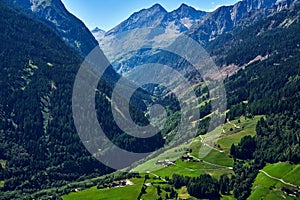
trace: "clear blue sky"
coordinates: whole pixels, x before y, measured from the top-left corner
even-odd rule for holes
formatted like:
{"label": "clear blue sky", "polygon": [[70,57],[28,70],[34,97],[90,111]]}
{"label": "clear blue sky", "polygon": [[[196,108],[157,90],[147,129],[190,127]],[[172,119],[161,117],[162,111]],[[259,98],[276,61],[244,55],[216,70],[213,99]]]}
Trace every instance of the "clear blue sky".
{"label": "clear blue sky", "polygon": [[213,0],[209,1],[205,0],[187,0],[183,1],[179,0],[62,0],[68,10],[84,22],[90,30],[96,27],[104,30],[108,30],[119,24],[121,22],[126,19],[134,12],[141,10],[141,9],[151,7],[153,4],[158,3],[162,5],[166,10],[171,11],[179,7],[183,3],[194,7],[197,9],[207,11],[211,11],[220,6],[221,5],[231,5],[239,1],[237,0]]}

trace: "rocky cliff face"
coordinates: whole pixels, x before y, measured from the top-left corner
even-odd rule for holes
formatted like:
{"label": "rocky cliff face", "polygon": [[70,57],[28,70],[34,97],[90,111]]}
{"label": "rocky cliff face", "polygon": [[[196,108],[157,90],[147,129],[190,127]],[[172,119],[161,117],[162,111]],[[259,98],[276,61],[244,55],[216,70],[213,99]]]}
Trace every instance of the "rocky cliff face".
{"label": "rocky cliff face", "polygon": [[171,12],[167,12],[160,4],[156,4],[151,7],[147,9],[144,9],[131,15],[129,18],[114,28],[112,30],[108,31],[106,35],[115,35],[131,30],[143,28],[149,28],[170,29],[173,31],[181,32],[185,31],[201,19],[206,13],[202,11],[198,11],[191,7],[186,5],[187,4],[182,4],[179,8]]}
{"label": "rocky cliff face", "polygon": [[161,26],[163,20],[167,12],[161,5],[157,4],[156,4],[151,7],[151,8],[142,10],[133,14],[126,20],[108,32],[107,35],[114,35],[131,30],[138,28],[150,27],[154,27]]}
{"label": "rocky cliff face", "polygon": [[77,18],[70,13],[69,13],[60,0],[2,0],[7,3],[19,9],[24,13],[32,15],[42,21],[54,30],[55,30],[57,34],[61,36],[66,42],[83,56],[87,55],[93,48],[97,46],[97,42],[90,32],[83,23]]}
{"label": "rocky cliff face", "polygon": [[275,13],[285,8],[288,8],[299,0],[243,0],[231,6],[225,6],[221,7],[202,18],[200,22],[189,31],[189,35],[190,35],[197,40],[205,43],[214,39],[224,33],[232,31],[234,28],[238,27],[247,26],[253,24],[258,21],[266,17],[271,14]]}

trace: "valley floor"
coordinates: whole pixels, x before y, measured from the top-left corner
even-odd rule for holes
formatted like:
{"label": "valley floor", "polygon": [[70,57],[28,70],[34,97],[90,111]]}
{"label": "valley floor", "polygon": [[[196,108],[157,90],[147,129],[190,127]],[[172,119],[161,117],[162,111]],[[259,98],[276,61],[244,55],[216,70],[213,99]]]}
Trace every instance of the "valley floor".
{"label": "valley floor", "polygon": [[[262,116],[257,116],[251,119],[242,117],[240,119],[229,121],[223,126],[205,135],[195,138],[189,143],[181,145],[164,153],[153,159],[137,167],[134,171],[138,171],[142,169],[145,173],[141,174],[141,178],[136,178],[131,180],[135,185],[108,189],[98,189],[95,187],[82,191],[73,192],[67,195],[63,196],[63,200],[74,199],[128,199],[135,199],[140,195],[142,199],[154,199],[170,197],[170,190],[173,186],[168,183],[168,181],[174,173],[181,175],[193,177],[197,177],[202,174],[209,174],[215,178],[219,179],[222,174],[234,175],[233,168],[233,159],[229,153],[231,145],[239,143],[242,138],[247,135],[254,136],[257,122]],[[177,189],[178,197],[182,199],[194,199],[188,194],[186,186],[179,189]],[[226,196],[223,196],[222,199],[235,199],[230,195]],[[163,163],[168,161],[172,162],[167,165],[157,164],[158,162]],[[266,170],[265,172],[273,176],[272,170]],[[258,191],[254,187],[253,192],[254,198],[257,192]],[[162,188],[160,193],[158,196],[157,187]],[[141,190],[144,184],[145,192],[141,194]],[[260,173],[258,177],[264,176],[266,175]],[[291,181],[287,179],[283,179],[286,181]],[[296,184],[300,184],[296,182],[291,183]],[[209,152],[207,156],[205,152]]]}

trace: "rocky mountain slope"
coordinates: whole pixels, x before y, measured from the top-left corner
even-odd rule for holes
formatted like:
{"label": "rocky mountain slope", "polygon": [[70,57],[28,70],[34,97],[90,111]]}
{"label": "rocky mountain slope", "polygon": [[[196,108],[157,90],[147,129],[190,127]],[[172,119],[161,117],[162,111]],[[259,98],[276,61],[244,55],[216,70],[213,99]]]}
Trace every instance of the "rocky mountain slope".
{"label": "rocky mountain slope", "polygon": [[[157,4],[148,9],[144,9],[135,13],[126,20],[111,30],[106,33],[104,37],[98,40],[101,47],[113,64],[118,73],[123,74],[128,72],[137,65],[142,64],[145,60],[149,60],[151,56],[158,52],[153,52],[142,50],[142,52],[117,52],[118,47],[122,42],[123,46],[130,45],[125,43],[129,40],[131,31],[134,36],[134,41],[142,40],[145,44],[145,40],[152,45],[161,42],[160,37],[171,41],[183,33],[189,36],[205,46],[210,42],[220,37],[224,38],[226,34],[232,35],[244,28],[254,24],[261,20],[282,10],[290,7],[295,4],[299,0],[284,0],[280,1],[274,0],[243,0],[231,6],[223,6],[212,12],[208,13],[198,11],[193,8],[183,4],[177,9],[169,13],[161,6]],[[139,35],[132,32],[135,28],[146,32],[147,28],[152,30],[147,33]]]}
{"label": "rocky mountain slope", "polygon": [[[44,23],[30,15],[22,12],[0,1],[0,38],[1,58],[0,69],[0,182],[0,199],[19,199],[41,190],[62,186],[77,180],[102,175],[114,171],[96,160],[86,149],[80,139],[74,124],[72,108],[72,97],[75,78],[83,59],[81,55],[67,44],[57,33]],[[108,67],[97,88],[96,101],[96,111],[102,128],[106,130],[107,135],[114,143],[123,148],[133,151],[156,148],[163,143],[161,134],[150,138],[151,141],[141,139],[138,141],[134,138],[129,136],[117,127],[111,112],[110,100],[113,86],[120,77],[112,68]],[[135,94],[130,104],[132,117],[135,121],[141,123],[147,121],[142,110],[143,103],[141,95],[138,100]],[[31,196],[29,199],[38,199]],[[138,109],[138,103],[142,104]]]}
{"label": "rocky mountain slope", "polygon": [[[187,30],[198,22],[202,17],[206,15],[206,12],[196,10],[193,8],[185,4],[183,4],[177,9],[171,12],[167,12],[161,5],[156,4],[151,7],[147,9],[144,9],[131,15],[128,19],[118,25],[114,28],[107,32],[99,41],[100,46],[113,64],[114,68],[121,74],[131,69],[127,64],[123,64],[117,61],[119,59],[124,56],[129,57],[132,52],[123,53],[117,53],[119,48],[118,45],[127,41],[129,36],[134,33],[132,31],[138,30],[142,36],[134,35],[134,40],[137,41],[140,39],[144,42],[151,44],[156,43],[160,43],[162,38],[167,38],[171,40],[175,39],[180,34]],[[98,38],[97,33],[94,33],[94,36]],[[125,44],[122,46],[126,46]]]}
{"label": "rocky mountain slope", "polygon": [[224,33],[229,32],[238,27],[243,27],[255,24],[258,21],[283,9],[288,8],[294,4],[298,0],[284,0],[280,1],[276,0],[243,0],[231,6],[223,6],[212,12],[208,14],[195,26],[186,34],[190,35],[198,41],[200,41],[203,43],[213,40]]}
{"label": "rocky mountain slope", "polygon": [[62,2],[57,0],[2,0],[11,6],[17,9],[23,13],[29,15],[42,21],[55,31],[59,35],[72,47],[76,50],[83,56],[85,56],[98,45],[97,41],[94,38],[90,32],[83,23],[83,22],[67,11]]}
{"label": "rocky mountain slope", "polygon": [[112,30],[108,31],[106,35],[114,35],[131,30],[139,28],[155,28],[170,29],[177,32],[182,32],[186,30],[190,27],[198,22],[207,12],[201,11],[195,10],[195,9],[185,4],[183,4],[177,9],[171,12],[167,12],[160,4],[156,4],[151,7],[147,9],[144,9],[133,14],[126,20],[118,25],[114,28]]}
{"label": "rocky mountain slope", "polygon": [[97,26],[95,29],[91,30],[91,32],[97,41],[100,41],[105,35],[106,33],[107,32],[103,30],[98,28]]}

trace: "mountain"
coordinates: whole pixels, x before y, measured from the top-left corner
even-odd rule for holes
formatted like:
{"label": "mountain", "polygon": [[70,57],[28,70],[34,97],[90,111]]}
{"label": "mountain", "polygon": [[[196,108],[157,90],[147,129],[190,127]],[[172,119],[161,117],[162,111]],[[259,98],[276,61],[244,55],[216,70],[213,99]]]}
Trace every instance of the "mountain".
{"label": "mountain", "polygon": [[121,23],[111,30],[107,32],[107,35],[114,35],[131,30],[138,28],[149,27],[154,27],[161,26],[163,20],[167,12],[161,5],[157,4],[156,4],[151,7],[147,9],[142,9],[141,11],[134,13],[127,19],[123,22]]}
{"label": "mountain", "polygon": [[[167,12],[160,4],[156,4],[151,7],[147,9],[143,9],[131,15],[128,19],[121,23],[110,31],[108,31],[106,35],[114,35],[131,30],[139,28],[160,28],[165,29],[169,27],[170,28],[177,31],[182,32],[186,30],[193,25],[203,17],[207,13],[205,12],[196,10],[192,7],[185,5],[187,4],[182,4],[179,8],[171,12]],[[172,24],[176,26],[171,27]]]}
{"label": "mountain", "polygon": [[[56,6],[57,0],[52,6],[52,1],[41,1],[39,5],[35,0],[29,4],[25,1],[4,2],[0,0],[1,52],[0,57],[2,61],[0,65],[0,120],[0,199],[16,199],[20,198],[39,199],[39,195],[47,195],[55,198],[56,189],[39,193],[35,192],[52,188],[59,188],[72,182],[102,175],[114,171],[96,160],[86,149],[80,139],[74,124],[72,112],[72,95],[75,77],[82,62],[82,51],[69,44],[75,37],[67,33],[64,38],[60,32],[64,32],[64,27],[73,30],[73,27],[67,27],[69,21],[75,18],[65,15],[65,27],[59,19],[64,13],[60,13]],[[104,79],[99,82],[95,99],[97,116],[101,126],[112,141],[121,148],[133,152],[150,152],[162,146],[165,142],[161,133],[147,139],[131,137],[122,131],[117,125],[112,114],[110,104],[112,96],[112,90],[119,77],[110,66],[105,73]],[[145,101],[151,102],[151,98],[141,90],[139,95],[134,95],[129,105],[132,119],[142,125],[149,123],[145,115]],[[69,192],[68,188],[64,188],[61,193]],[[86,30],[85,26],[80,26],[82,31]],[[164,131],[164,136],[168,134],[170,130]],[[81,34],[74,32],[76,37]],[[178,122],[173,121],[170,126]],[[165,100],[170,102],[172,98]]]}
{"label": "mountain", "polygon": [[[284,0],[280,1],[272,0],[263,1],[253,0],[243,0],[231,6],[223,6],[212,12],[208,13],[198,11],[193,8],[183,4],[177,9],[169,13],[158,4],[155,5],[148,9],[143,10],[134,14],[115,28],[108,32],[99,42],[101,47],[109,58],[115,69],[118,73],[123,74],[127,73],[138,65],[145,63],[152,56],[158,53],[144,50],[140,52],[127,52],[125,51],[119,52],[120,44],[125,45],[134,45],[125,43],[131,36],[129,30],[140,28],[138,33],[133,33],[136,41],[142,40],[143,43],[151,46],[160,45],[160,37],[171,41],[183,33],[189,36],[210,49],[212,57],[217,58],[216,61],[220,68],[222,68],[224,75],[230,75],[240,68],[232,67],[220,62],[222,57],[222,51],[218,50],[221,54],[214,55],[217,50],[208,42],[216,40],[215,44],[224,42],[223,40],[230,37],[241,30],[285,9],[292,7],[299,0]],[[145,27],[150,28],[149,33],[145,33],[139,34],[142,32],[146,32]],[[222,49],[231,48],[228,45]],[[148,20],[142,17],[147,15]],[[257,58],[254,57],[247,62]],[[150,59],[154,62],[157,61]],[[178,68],[178,66],[173,67]]]}
{"label": "mountain", "polygon": [[91,32],[97,41],[101,40],[105,35],[106,33],[106,31],[102,30],[97,27],[96,28],[91,31]]}
{"label": "mountain", "polygon": [[[187,32],[195,38],[202,35],[207,36],[199,39],[221,68],[232,64],[239,69],[228,75],[224,82],[228,100],[226,118],[230,121],[218,130],[222,132],[216,141],[214,131],[204,136],[212,116],[220,114],[216,112],[211,114],[211,103],[217,99],[210,99],[209,90],[201,80],[191,87],[197,94],[200,114],[203,118],[197,133],[198,137],[190,141],[191,146],[182,144],[171,151],[170,156],[163,155],[165,165],[158,171],[147,174],[99,176],[113,171],[96,160],[84,147],[75,129],[72,112],[72,95],[75,77],[82,61],[82,55],[69,46],[58,33],[59,24],[51,26],[31,10],[23,9],[34,4],[27,1],[20,1],[21,8],[4,4],[0,0],[0,50],[0,183],[0,199],[60,199],[60,195],[75,191],[75,194],[87,196],[89,192],[103,196],[103,191],[115,193],[121,188],[126,199],[126,187],[101,189],[122,180],[131,179],[136,185],[129,187],[130,193],[135,186],[137,194],[128,195],[129,199],[149,197],[174,199],[178,197],[177,193],[184,187],[184,196],[190,195],[199,198],[219,199],[222,194],[241,200],[247,199],[254,192],[260,192],[265,183],[260,184],[261,179],[255,177],[268,163],[288,163],[288,168],[276,170],[276,177],[284,170],[289,176],[281,178],[285,181],[287,177],[297,185],[299,159],[300,83],[300,6],[293,1],[252,1],[241,2],[233,6],[223,7],[205,16],[199,22],[194,16],[195,11],[184,4],[174,14],[166,13],[160,5],[142,11],[150,17],[149,23],[164,30],[164,34],[154,32],[151,36],[168,36],[165,30],[175,30],[179,32],[188,28],[190,23],[197,23]],[[129,136],[120,129],[113,118],[111,102],[114,87],[120,76],[110,67],[96,89],[95,104],[97,118],[106,135],[115,144],[126,151],[142,153],[154,150],[162,146],[171,131],[180,125],[180,110],[171,97],[154,101],[165,106],[169,117],[166,122],[166,130],[149,140],[139,139]],[[184,71],[190,64],[173,55],[148,51],[146,54],[141,51],[126,55],[130,56],[129,62],[117,60],[121,64],[127,64],[128,69],[140,63],[150,62],[160,63]],[[149,124],[145,115],[147,108],[146,103],[155,104],[151,100],[155,98],[144,91],[138,91],[130,107],[130,114],[134,121],[141,125]],[[299,190],[282,183],[273,184],[279,177],[264,189],[268,194],[285,198],[290,190],[298,196]],[[133,19],[129,24],[124,24],[115,32],[106,33],[106,37],[117,39],[126,31],[136,26]],[[200,155],[199,145],[212,150],[209,156],[199,159],[193,158]],[[150,162],[145,164],[151,169],[159,167],[160,159],[155,158]],[[148,22],[136,13],[136,18],[140,26],[145,26]],[[186,156],[180,158],[173,163],[173,155],[180,152]],[[153,93],[162,94],[160,88],[149,86]],[[83,109],[80,117],[85,118],[90,114]],[[187,79],[190,83],[194,83],[191,79],[195,74],[191,73]],[[177,113],[170,113],[170,107],[174,107]],[[95,149],[95,153],[103,153],[102,149]],[[150,18],[152,12],[159,20]],[[85,129],[85,133],[92,133],[92,129]],[[82,95],[82,99],[88,99],[88,96]],[[287,173],[295,166],[293,173]],[[251,187],[255,179],[257,184]],[[85,188],[92,188],[81,193]],[[223,192],[225,184],[228,188]],[[124,102],[120,95],[119,101]],[[207,29],[197,29],[202,26]],[[237,12],[231,11],[236,7]],[[88,75],[84,80],[89,81]],[[119,158],[112,156],[115,161]],[[268,197],[260,196],[263,200]],[[96,29],[100,34],[102,30]],[[92,143],[89,139],[86,143]]]}
{"label": "mountain", "polygon": [[182,4],[179,8],[169,13],[167,17],[169,21],[179,21],[188,29],[190,28],[198,22],[202,17],[206,15],[206,12],[202,11],[199,11],[192,7],[185,4]]}
{"label": "mountain", "polygon": [[42,189],[60,186],[70,181],[93,174],[98,175],[112,171],[100,163],[87,152],[79,138],[72,121],[71,97],[75,77],[82,60],[81,56],[64,42],[54,31],[44,24],[29,17],[0,2],[0,24],[1,28],[0,39],[1,54],[0,73],[0,120],[0,161],[6,163],[4,169],[0,173],[1,186],[0,191],[0,199],[18,199]]}
{"label": "mountain", "polygon": [[168,13],[160,4],[156,4],[151,7],[147,9],[144,9],[131,15],[130,17],[106,33],[104,37],[98,40],[100,46],[105,53],[113,64],[114,68],[121,74],[127,72],[132,69],[131,64],[129,63],[122,63],[117,60],[119,59],[123,60],[122,57],[126,57],[130,60],[132,52],[126,52],[130,54],[126,55],[123,53],[125,52],[117,53],[119,48],[118,46],[120,43],[124,43],[128,40],[126,38],[130,36],[134,31],[138,31],[138,33],[134,35],[136,42],[140,39],[149,44],[153,44],[160,43],[160,38],[167,38],[170,40],[176,39],[180,34],[186,31],[191,27],[198,23],[206,14],[206,12],[197,10],[185,4],[183,4],[177,9]]}
{"label": "mountain", "polygon": [[[98,161],[88,152],[80,138],[75,127],[72,108],[73,89],[76,75],[83,61],[82,56],[65,42],[59,35],[46,24],[29,14],[25,14],[14,7],[0,1],[0,25],[1,29],[0,36],[1,59],[0,68],[0,181],[0,199],[18,199],[22,198],[39,199],[39,194],[31,195],[36,192],[51,188],[58,188],[71,182],[100,176],[114,171]],[[163,144],[162,135],[158,134],[148,139],[138,139],[127,135],[117,126],[112,115],[112,109],[110,105],[113,87],[120,77],[109,65],[98,85],[95,100],[96,111],[101,127],[105,130],[106,135],[117,145],[124,149],[135,152],[150,151],[159,147]],[[144,100],[149,96],[143,91],[135,93],[130,102],[131,117],[136,123],[144,124],[148,122],[144,114],[145,108]],[[48,196],[55,198],[54,191],[50,191]],[[99,56],[103,53],[98,49]],[[89,81],[88,77],[82,81]]]}
{"label": "mountain", "polygon": [[267,17],[268,16],[277,12],[284,8],[287,8],[293,5],[298,0],[284,0],[280,1],[274,0],[243,0],[231,6],[223,6],[212,12],[208,14],[195,26],[190,30],[187,34],[191,36],[197,40],[205,43],[209,41],[213,40],[224,33],[229,32],[238,27],[243,27],[251,25]]}
{"label": "mountain", "polygon": [[[120,52],[116,49],[120,49],[119,44],[128,45],[133,45],[125,42],[131,37],[130,32],[136,29],[140,29],[139,33],[135,33],[136,41],[141,40],[150,46],[160,45],[161,38],[168,39],[170,42],[183,33],[189,36],[205,46],[205,45],[221,36],[224,38],[226,33],[231,35],[243,28],[250,26],[265,18],[290,7],[295,4],[299,0],[284,0],[280,1],[274,0],[243,0],[231,6],[223,6],[210,13],[199,11],[183,3],[178,9],[168,13],[163,7],[157,4],[148,9],[144,9],[131,15],[128,19],[106,33],[104,37],[98,40],[101,47],[108,57],[118,73],[123,74],[128,72],[137,65],[142,64],[152,56],[153,52],[146,51],[138,52]],[[232,69],[226,69],[231,74],[237,71]],[[145,32],[140,35],[141,32]]]}
{"label": "mountain", "polygon": [[175,24],[175,27],[172,28],[179,31],[179,32],[183,32],[189,28],[202,18],[207,12],[196,10],[192,7],[185,5],[187,4],[182,4],[179,8],[173,11],[168,13],[160,4],[156,4],[151,7],[147,9],[144,9],[131,15],[128,19],[123,22],[108,32],[107,35],[120,33],[138,28],[143,28],[145,27],[150,28],[154,28],[158,27],[163,28],[167,28],[171,24]]}
{"label": "mountain", "polygon": [[83,23],[83,22],[67,11],[67,10],[63,4],[60,0],[2,0],[20,11],[25,14],[29,15],[42,21],[55,31],[65,41],[82,55],[85,56],[89,54],[98,44],[90,32]]}

